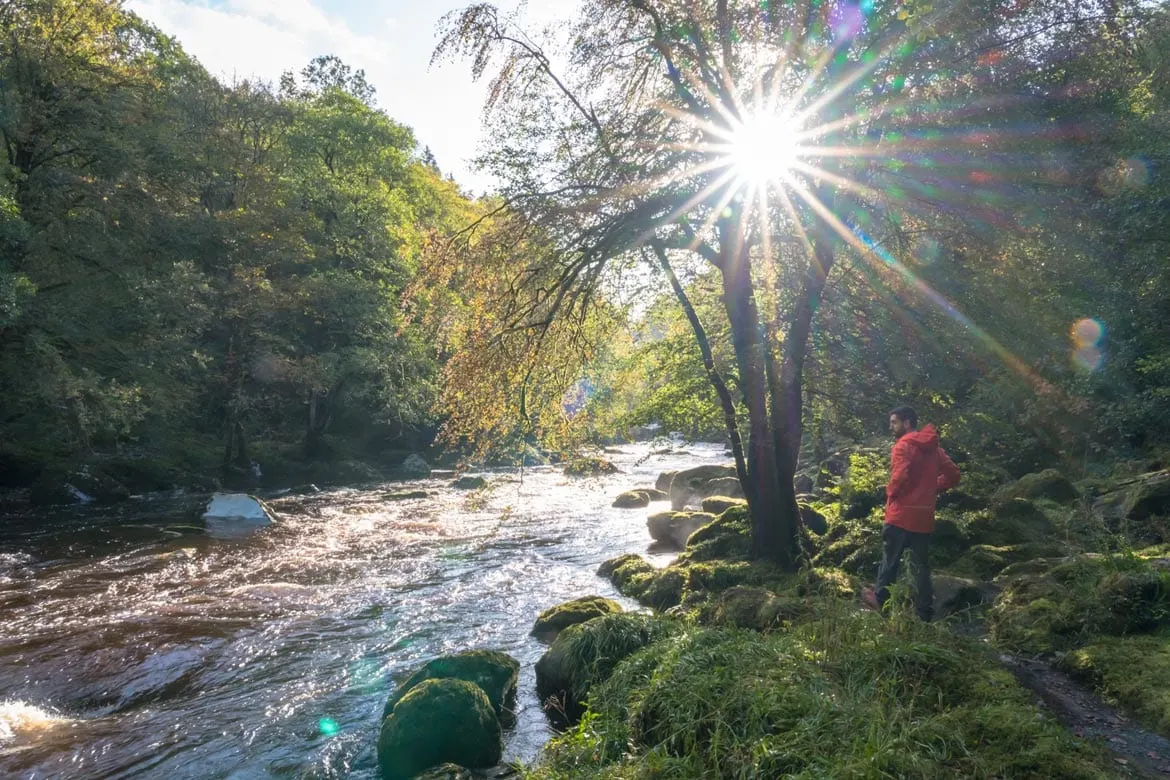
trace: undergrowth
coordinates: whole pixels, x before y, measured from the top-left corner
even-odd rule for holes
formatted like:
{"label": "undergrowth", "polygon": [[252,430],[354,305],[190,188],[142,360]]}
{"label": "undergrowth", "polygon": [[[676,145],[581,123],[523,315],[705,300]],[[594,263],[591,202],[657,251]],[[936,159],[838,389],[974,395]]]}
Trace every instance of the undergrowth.
{"label": "undergrowth", "polygon": [[769,634],[725,628],[695,628],[652,644],[623,661],[606,681],[595,686],[589,698],[589,713],[576,728],[552,741],[541,764],[528,772],[531,778],[966,777],[1043,777],[1094,778],[1111,776],[1100,753],[1076,740],[1044,715],[983,646],[954,636],[944,628],[897,616],[889,620],[858,612],[849,605],[825,600],[814,618],[783,632]]}

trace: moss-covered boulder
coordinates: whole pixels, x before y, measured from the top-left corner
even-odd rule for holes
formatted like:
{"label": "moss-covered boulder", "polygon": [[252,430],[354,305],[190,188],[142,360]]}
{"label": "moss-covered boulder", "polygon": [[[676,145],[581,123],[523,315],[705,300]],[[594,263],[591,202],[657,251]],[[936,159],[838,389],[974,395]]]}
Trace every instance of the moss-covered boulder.
{"label": "moss-covered boulder", "polygon": [[409,780],[428,768],[448,762],[470,768],[488,768],[498,763],[502,755],[501,727],[487,695],[478,686],[463,680],[446,678],[424,680],[399,700],[391,713],[383,720],[377,744],[378,762],[383,780]]}
{"label": "moss-covered boulder", "polygon": [[623,594],[630,582],[636,578],[643,577],[651,574],[656,570],[654,566],[637,554],[627,554],[604,561],[598,568],[597,574],[610,580]]}
{"label": "moss-covered boulder", "polygon": [[616,508],[640,508],[647,507],[651,502],[649,494],[643,490],[634,490],[624,492],[618,495],[613,502],[612,506]]}
{"label": "moss-covered boulder", "polygon": [[1103,491],[1101,495],[1094,504],[1094,511],[1108,520],[1118,520],[1143,521],[1155,516],[1170,517],[1170,469],[1144,474]]}
{"label": "moss-covered boulder", "polygon": [[473,490],[485,488],[487,484],[486,478],[480,476],[464,476],[455,480],[452,484],[452,488],[463,490]]}
{"label": "moss-covered boulder", "polygon": [[708,523],[715,519],[715,515],[705,512],[671,511],[658,513],[650,516],[647,520],[647,528],[651,537],[658,543],[677,549],[683,549],[692,533]]}
{"label": "moss-covered boulder", "polygon": [[1116,703],[1146,726],[1170,738],[1170,638],[1164,635],[1099,638],[1091,644],[1065,654],[1060,662],[1061,667],[1075,677],[1091,685],[1109,700]]}
{"label": "moss-covered boulder", "polygon": [[564,468],[564,475],[574,477],[584,477],[605,475],[618,473],[618,468],[608,460],[598,457],[581,457],[569,461]]}
{"label": "moss-covered boulder", "polygon": [[1080,498],[1080,493],[1074,484],[1065,476],[1055,469],[1048,469],[1043,471],[1026,475],[996,492],[993,500],[997,503],[1002,503],[1016,498],[1033,500],[1044,499],[1060,503],[1069,503]]}
{"label": "moss-covered boulder", "polygon": [[[727,489],[717,489],[711,485],[717,480],[737,477],[735,467],[730,465],[713,465],[709,464],[679,471],[674,474],[668,489],[673,510],[677,511],[685,509],[689,506],[698,506],[704,496],[719,494],[735,496],[734,492]],[[722,487],[723,483],[718,483]]]}
{"label": "moss-covered boulder", "polygon": [[746,499],[718,495],[703,498],[701,504],[703,512],[711,514],[712,516],[721,514],[726,510],[734,506],[746,506]]}
{"label": "moss-covered boulder", "polygon": [[692,532],[688,538],[686,547],[679,560],[702,561],[720,559],[735,559],[747,557],[751,550],[752,541],[750,512],[746,506],[732,506],[716,518]]}
{"label": "moss-covered boulder", "polygon": [[831,526],[823,541],[823,545],[813,558],[813,562],[817,567],[839,568],[851,574],[871,579],[875,577],[882,557],[881,525],[873,522],[859,523],[845,522]]}
{"label": "moss-covered boulder", "polygon": [[967,525],[967,535],[971,543],[998,546],[1051,540],[1055,530],[1053,523],[1043,511],[1032,501],[1020,498],[1012,498],[995,505],[992,509],[975,514]]}
{"label": "moss-covered boulder", "polygon": [[1049,570],[997,578],[1004,590],[989,614],[989,629],[995,642],[1005,649],[1033,654],[1042,654],[1071,649],[1098,635],[1117,636],[1146,633],[1170,626],[1170,571],[1163,570],[1140,558],[1120,555],[1109,556],[1086,554],[1058,561]]}
{"label": "moss-covered boulder", "polygon": [[665,618],[641,614],[624,613],[605,616],[566,628],[535,666],[538,696],[551,720],[556,724],[571,723],[577,720],[584,710],[584,704],[591,688],[609,677],[615,667],[628,656],[676,632],[677,624]]}
{"label": "moss-covered boulder", "polygon": [[486,694],[495,713],[505,722],[510,722],[512,705],[515,696],[520,662],[502,652],[483,650],[472,650],[452,655],[442,656],[431,660],[405,680],[391,695],[384,709],[383,716],[387,716],[393,712],[400,701],[414,688],[428,680],[435,679],[458,679],[474,684]]}
{"label": "moss-covered boulder", "polygon": [[721,495],[734,498],[744,498],[745,496],[742,485],[737,476],[729,476],[711,480],[704,489],[707,495]]}
{"label": "moss-covered boulder", "polygon": [[539,615],[532,630],[532,634],[544,638],[552,638],[561,631],[571,626],[609,614],[615,614],[623,611],[620,605],[615,601],[595,595],[591,595],[568,601],[548,609]]}
{"label": "moss-covered boulder", "polygon": [[[982,544],[972,546],[952,564],[946,567],[948,571],[960,576],[982,580],[993,580],[1011,565],[1042,559],[1059,558],[1067,554],[1063,547],[1054,543],[1035,542],[1022,544],[998,546]],[[1051,565],[1044,565],[1041,570],[1051,569]]]}

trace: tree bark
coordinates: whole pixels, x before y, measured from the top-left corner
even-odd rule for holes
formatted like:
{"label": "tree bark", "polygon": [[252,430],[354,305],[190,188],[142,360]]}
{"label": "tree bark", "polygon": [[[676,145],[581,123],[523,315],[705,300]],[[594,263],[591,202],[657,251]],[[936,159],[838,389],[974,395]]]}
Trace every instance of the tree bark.
{"label": "tree bark", "polygon": [[769,411],[769,383],[767,377],[767,346],[763,337],[747,250],[736,234],[736,226],[731,219],[720,223],[720,246],[724,304],[728,317],[741,380],[748,419],[747,480],[744,487],[751,514],[754,557],[771,559],[786,568],[795,568],[799,559],[798,531],[799,515],[792,479],[781,480],[779,454],[787,448],[777,446],[776,432]]}

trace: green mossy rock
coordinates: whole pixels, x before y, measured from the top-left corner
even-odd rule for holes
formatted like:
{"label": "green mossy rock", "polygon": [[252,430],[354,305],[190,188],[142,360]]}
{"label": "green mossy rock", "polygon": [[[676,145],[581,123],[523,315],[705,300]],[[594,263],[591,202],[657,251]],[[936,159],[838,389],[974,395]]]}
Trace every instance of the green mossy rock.
{"label": "green mossy rock", "polygon": [[615,614],[623,611],[621,606],[615,601],[595,595],[591,595],[572,600],[547,609],[539,615],[532,630],[532,634],[544,637],[550,637],[571,626],[609,614]]}
{"label": "green mossy rock", "polygon": [[1115,521],[1123,519],[1134,521],[1143,521],[1153,517],[1163,517],[1170,516],[1170,469],[1140,475],[1103,492],[1102,496],[1094,503],[1094,511],[1108,520]]}
{"label": "green mossy rock", "polygon": [[598,575],[609,579],[619,591],[625,593],[630,581],[636,578],[651,574],[656,570],[654,566],[636,554],[626,554],[606,561],[601,564],[597,572]]}
{"label": "green mossy rock", "polygon": [[[711,485],[717,480],[736,478],[735,466],[707,464],[679,471],[673,475],[668,491],[670,496],[672,510],[679,511],[692,504],[697,505],[703,497],[720,494],[733,496],[734,490],[720,489]],[[718,483],[721,488],[729,483]]]}
{"label": "green mossy rock", "polygon": [[383,717],[390,715],[399,703],[411,690],[427,680],[436,679],[457,679],[474,684],[486,694],[495,714],[506,722],[510,720],[512,702],[515,696],[520,662],[505,653],[485,650],[472,650],[456,654],[438,657],[428,662],[403,682],[392,694],[383,711]]}
{"label": "green mossy rock", "polygon": [[745,499],[717,495],[707,497],[702,500],[701,504],[703,512],[708,513],[714,516],[721,514],[728,509],[735,506],[748,506]]}
{"label": "green mossy rock", "polygon": [[736,559],[745,558],[750,555],[752,541],[751,530],[751,517],[747,507],[737,505],[726,510],[720,515],[691,533],[680,560],[703,561],[721,559]]}
{"label": "green mossy rock", "polygon": [[474,768],[487,768],[499,763],[502,756],[501,727],[487,695],[478,686],[463,680],[445,678],[424,680],[406,694],[383,721],[377,744],[378,762],[383,780],[409,780],[428,768],[445,763]]}
{"label": "green mossy rock", "polygon": [[994,497],[995,503],[1003,503],[1015,498],[1035,500],[1044,499],[1063,504],[1073,502],[1080,498],[1080,493],[1074,484],[1056,469],[1048,469],[1043,471],[1026,475],[997,491]]}
{"label": "green mossy rock", "polygon": [[453,482],[452,487],[456,489],[465,490],[472,490],[481,489],[487,486],[487,480],[481,476],[463,476]]}
{"label": "green mossy rock", "polygon": [[882,558],[881,526],[874,523],[850,523],[846,522],[831,527],[825,538],[826,543],[814,557],[813,562],[815,566],[826,568],[839,568],[850,574],[870,579],[875,577]]}
{"label": "green mossy rock", "polygon": [[1053,523],[1037,505],[1027,499],[1012,498],[994,506],[991,510],[977,514],[968,522],[967,535],[972,544],[979,544],[997,546],[1013,545],[1028,542],[1050,541],[1055,531]]}
{"label": "green mossy rock", "polygon": [[585,702],[591,688],[609,677],[613,670],[620,662],[634,653],[676,632],[678,628],[676,623],[666,618],[641,614],[624,613],[604,616],[565,629],[537,663],[535,669],[538,696],[551,720],[558,724],[575,722],[583,712]]}
{"label": "green mossy rock", "polygon": [[651,501],[650,496],[645,490],[631,490],[618,495],[613,502],[612,506],[616,508],[640,508],[648,506]]}
{"label": "green mossy rock", "polygon": [[[946,567],[948,571],[960,576],[983,580],[992,580],[1010,566],[1040,559],[1060,558],[1067,554],[1063,547],[1049,543],[1037,542],[1023,544],[999,546],[989,545],[975,545],[971,547],[951,565]],[[1047,570],[1052,565],[1045,565],[1038,570]]]}
{"label": "green mossy rock", "polygon": [[599,457],[587,457],[571,460],[565,465],[564,472],[566,476],[579,477],[597,476],[618,473],[618,468],[609,461]]}
{"label": "green mossy rock", "polygon": [[1061,667],[1075,677],[1090,684],[1109,700],[1117,704],[1147,727],[1170,738],[1170,637],[1158,635],[1100,638],[1089,645],[1065,654],[1060,663]]}
{"label": "green mossy rock", "polygon": [[1136,557],[1086,554],[1058,561],[1047,571],[1025,574],[1003,575],[996,580],[1003,588],[1003,592],[990,612],[989,629],[995,643],[1004,649],[1031,654],[1045,654],[1073,648],[1098,635],[1116,636],[1149,633],[1170,625],[1170,571],[1154,567],[1150,562]]}

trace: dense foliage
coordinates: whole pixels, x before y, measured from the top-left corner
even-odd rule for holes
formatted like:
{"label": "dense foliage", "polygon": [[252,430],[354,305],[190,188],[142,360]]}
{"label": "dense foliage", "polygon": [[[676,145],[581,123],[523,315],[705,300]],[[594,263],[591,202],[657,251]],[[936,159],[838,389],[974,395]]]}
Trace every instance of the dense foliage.
{"label": "dense foliage", "polygon": [[421,157],[412,132],[373,106],[373,86],[335,57],[321,57],[275,86],[249,82],[219,84],[169,38],[111,0],[19,0],[0,5],[0,127],[7,155],[0,178],[0,433],[9,483],[29,481],[43,465],[118,458],[151,460],[192,472],[247,474],[254,458],[278,478],[287,461],[358,453],[370,458],[429,444],[438,359],[419,330],[405,323],[400,298],[430,237],[466,222],[473,205]]}

